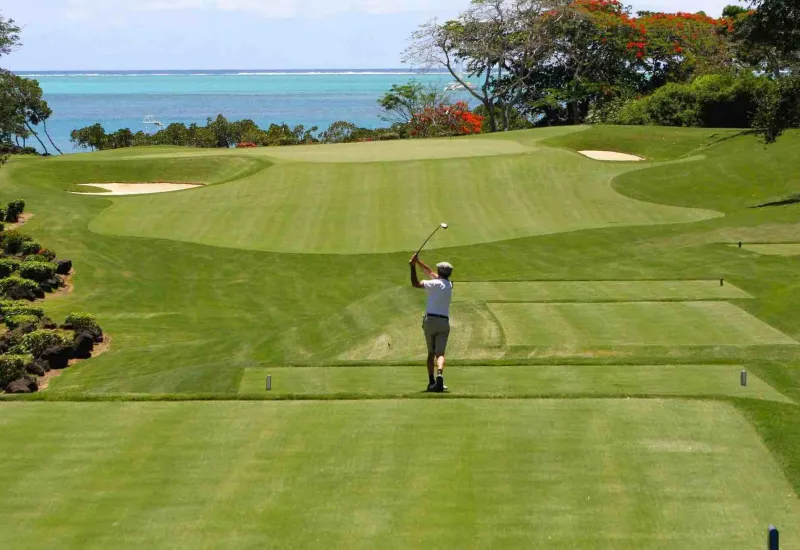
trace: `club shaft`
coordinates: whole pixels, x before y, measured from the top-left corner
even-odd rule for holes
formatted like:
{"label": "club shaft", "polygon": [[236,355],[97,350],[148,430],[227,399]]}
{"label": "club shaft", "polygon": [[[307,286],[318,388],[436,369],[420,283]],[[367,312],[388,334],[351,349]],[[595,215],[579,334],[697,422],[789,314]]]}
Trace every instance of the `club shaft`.
{"label": "club shaft", "polygon": [[430,240],[441,227],[437,227],[425,241],[419,249],[416,255],[418,256],[419,255],[421,251]]}

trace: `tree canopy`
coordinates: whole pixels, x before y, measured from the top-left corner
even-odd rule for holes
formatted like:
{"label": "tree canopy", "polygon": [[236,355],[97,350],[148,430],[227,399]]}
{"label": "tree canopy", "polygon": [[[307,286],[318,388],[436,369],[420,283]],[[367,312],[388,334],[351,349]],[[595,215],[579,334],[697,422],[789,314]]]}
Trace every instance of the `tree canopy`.
{"label": "tree canopy", "polygon": [[[46,122],[53,113],[42,96],[42,91],[37,81],[18,76],[7,70],[0,68],[0,154],[25,150],[28,141],[32,136],[47,154],[47,148],[35,128],[41,125],[53,148],[59,151],[48,134]],[[6,55],[21,44],[20,29],[13,20],[0,17],[0,57]],[[0,164],[5,161],[5,157],[0,157]]]}

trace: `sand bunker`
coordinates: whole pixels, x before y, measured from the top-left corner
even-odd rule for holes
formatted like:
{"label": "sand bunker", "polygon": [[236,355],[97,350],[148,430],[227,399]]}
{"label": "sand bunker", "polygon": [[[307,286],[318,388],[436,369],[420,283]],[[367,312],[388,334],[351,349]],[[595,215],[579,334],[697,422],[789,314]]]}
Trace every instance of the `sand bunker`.
{"label": "sand bunker", "polygon": [[605,161],[621,161],[625,162],[640,161],[644,160],[643,158],[633,155],[608,151],[601,151],[585,150],[583,151],[577,151],[581,154],[591,159]]}
{"label": "sand bunker", "polygon": [[202,186],[197,184],[173,183],[95,183],[93,184],[78,184],[83,187],[91,187],[103,189],[109,192],[103,193],[74,193],[72,194],[100,196],[117,196],[136,195],[162,193],[185,190]]}

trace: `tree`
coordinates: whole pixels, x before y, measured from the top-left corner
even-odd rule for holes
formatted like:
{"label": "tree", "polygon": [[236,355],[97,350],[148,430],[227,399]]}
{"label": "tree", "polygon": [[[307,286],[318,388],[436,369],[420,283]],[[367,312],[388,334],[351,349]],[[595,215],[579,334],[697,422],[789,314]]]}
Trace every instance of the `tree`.
{"label": "tree", "polygon": [[83,148],[91,148],[91,150],[102,150],[106,148],[107,140],[106,132],[101,124],[97,123],[93,125],[72,131],[70,137],[70,141],[78,147]]}
{"label": "tree", "polygon": [[756,58],[760,57],[759,64],[769,73],[778,78],[791,69],[797,69],[800,64],[800,4],[795,0],[754,0],[750,3],[755,9],[743,23],[739,36],[750,48],[752,53]]}
{"label": "tree", "polygon": [[354,134],[357,132],[358,128],[355,124],[345,121],[338,121],[331,124],[327,130],[320,135],[320,140],[325,143],[347,143],[353,140]]}
{"label": "tree", "polygon": [[767,144],[774,143],[787,129],[800,127],[800,75],[793,74],[776,81],[767,94],[762,97],[758,108],[753,126],[754,130],[762,137]]}
{"label": "tree", "polygon": [[427,108],[435,108],[441,105],[450,103],[452,93],[436,85],[425,85],[416,80],[412,80],[402,85],[393,85],[378,103],[385,113],[381,118],[385,121],[403,124],[408,124],[416,114]]}
{"label": "tree", "polygon": [[[554,37],[552,31],[562,14],[556,9],[564,4],[565,0],[473,0],[472,5],[456,19],[441,24],[435,19],[423,25],[412,36],[412,44],[404,53],[404,61],[425,68],[444,67],[461,87],[481,103],[487,112],[490,131],[507,130],[509,109],[518,101],[525,89],[525,83],[540,67],[541,62],[552,56]],[[498,108],[503,115],[499,126],[496,115]],[[481,84],[474,85],[469,78],[477,78]],[[462,65],[466,70],[467,78],[462,73]]]}
{"label": "tree", "polygon": [[20,33],[21,29],[16,25],[14,20],[4,18],[0,15],[0,57],[8,54],[21,44],[21,40]]}
{"label": "tree", "polygon": [[[11,129],[18,129],[19,127],[16,114],[2,94],[2,90],[0,90],[0,147],[12,136],[20,135]],[[12,19],[7,19],[0,16],[0,57],[9,53],[20,44],[20,29]],[[0,167],[6,162],[8,157],[4,154],[0,154]]]}
{"label": "tree", "polygon": [[481,133],[484,118],[471,112],[466,102],[461,101],[451,105],[439,105],[435,107],[427,107],[420,112],[414,114],[409,124],[409,134],[413,137],[425,138],[468,135]]}

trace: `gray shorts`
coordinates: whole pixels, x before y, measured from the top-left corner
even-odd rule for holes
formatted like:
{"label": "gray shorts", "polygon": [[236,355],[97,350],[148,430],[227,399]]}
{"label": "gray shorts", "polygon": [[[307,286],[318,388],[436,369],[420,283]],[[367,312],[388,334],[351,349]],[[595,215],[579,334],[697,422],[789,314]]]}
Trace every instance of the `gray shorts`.
{"label": "gray shorts", "polygon": [[430,317],[426,315],[423,319],[423,328],[426,340],[428,352],[429,354],[444,355],[446,350],[447,345],[450,332],[450,324],[448,319],[437,317]]}

